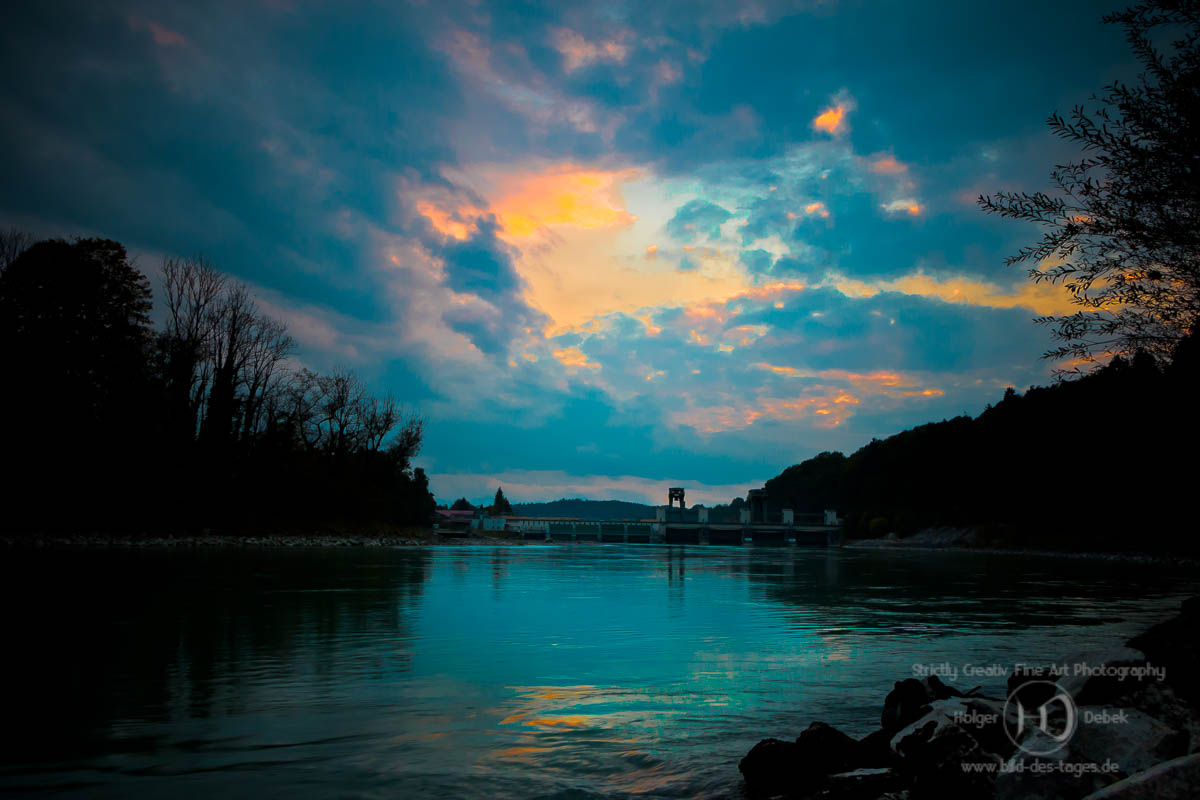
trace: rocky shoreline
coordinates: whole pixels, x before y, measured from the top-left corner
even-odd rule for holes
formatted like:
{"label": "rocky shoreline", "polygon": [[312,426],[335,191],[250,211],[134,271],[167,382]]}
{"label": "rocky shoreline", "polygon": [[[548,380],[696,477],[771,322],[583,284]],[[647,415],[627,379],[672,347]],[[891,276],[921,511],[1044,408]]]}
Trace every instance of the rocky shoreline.
{"label": "rocky shoreline", "polygon": [[1200,796],[1200,599],[1185,600],[1179,614],[1129,641],[1124,647],[1073,656],[1057,664],[1009,670],[1006,698],[982,696],[976,689],[959,690],[934,675],[897,681],[884,700],[879,729],[857,740],[824,723],[815,721],[794,740],[762,739],[738,764],[750,797],[837,800],[925,800],[947,798],[985,798],[989,800],[1184,800]]}

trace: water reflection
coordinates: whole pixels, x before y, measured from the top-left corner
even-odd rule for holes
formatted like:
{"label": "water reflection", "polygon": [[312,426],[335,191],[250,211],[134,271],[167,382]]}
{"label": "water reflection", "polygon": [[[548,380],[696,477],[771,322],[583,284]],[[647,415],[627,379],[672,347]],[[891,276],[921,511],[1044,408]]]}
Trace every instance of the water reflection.
{"label": "water reflection", "polygon": [[1091,643],[1113,644],[1159,615],[1195,585],[1187,573],[1101,562],[1047,561],[975,554],[916,554],[774,548],[581,545],[503,548],[15,553],[1,567],[15,646],[3,669],[14,699],[0,788],[51,788],[97,796],[236,793],[251,780],[268,793],[310,796],[724,796],[738,785],[736,759],[762,735],[793,733],[818,718],[863,734],[877,717],[882,693],[916,663],[1054,660]]}

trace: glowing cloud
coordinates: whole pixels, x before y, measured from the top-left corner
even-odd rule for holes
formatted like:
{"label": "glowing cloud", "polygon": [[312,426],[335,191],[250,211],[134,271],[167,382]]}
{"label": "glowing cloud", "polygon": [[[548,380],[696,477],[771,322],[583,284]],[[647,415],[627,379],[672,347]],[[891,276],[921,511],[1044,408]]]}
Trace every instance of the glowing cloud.
{"label": "glowing cloud", "polygon": [[620,184],[639,176],[638,170],[609,171],[585,168],[568,164],[539,172],[511,175],[500,178],[491,209],[500,222],[504,234],[514,239],[527,237],[546,227],[567,226],[584,229],[599,229],[616,228],[628,225],[637,219],[625,209],[619,190]]}
{"label": "glowing cloud", "polygon": [[856,109],[856,102],[847,90],[843,89],[831,98],[830,105],[822,110],[812,121],[812,127],[816,130],[832,136],[840,136],[849,131],[847,115]]}
{"label": "glowing cloud", "polygon": [[812,124],[815,129],[822,131],[831,135],[838,135],[844,132],[845,128],[845,117],[848,110],[843,106],[839,105],[825,110],[814,119]]}
{"label": "glowing cloud", "polygon": [[[458,218],[460,212],[448,212],[427,201],[419,201],[416,208],[420,214],[428,219],[435,230],[444,235],[461,241],[468,238],[473,227],[473,223]],[[462,210],[472,217],[478,215],[477,209],[467,207]]]}
{"label": "glowing cloud", "polygon": [[867,282],[835,275],[825,283],[849,297],[869,297],[882,292],[892,292],[940,299],[947,302],[998,308],[1024,307],[1045,315],[1072,313],[1086,309],[1072,303],[1069,293],[1061,287],[1046,283],[1025,282],[1015,291],[1003,288],[995,284],[966,277],[940,278],[920,272],[896,279]]}
{"label": "glowing cloud", "polygon": [[870,161],[868,167],[871,172],[882,175],[900,175],[908,172],[908,166],[898,160],[893,155],[887,154]]}
{"label": "glowing cloud", "polygon": [[916,200],[909,198],[904,198],[891,201],[880,205],[882,209],[891,214],[906,213],[913,216],[921,215],[923,208]]}
{"label": "glowing cloud", "polygon": [[624,37],[595,41],[590,41],[577,32],[568,28],[557,28],[552,35],[552,45],[563,57],[565,71],[570,72],[597,62],[605,62],[623,64],[629,55],[629,48],[624,42]]}
{"label": "glowing cloud", "polygon": [[590,362],[585,354],[576,347],[570,347],[553,351],[553,356],[571,371],[575,371],[582,368],[587,369],[600,370],[600,365],[594,362]]}

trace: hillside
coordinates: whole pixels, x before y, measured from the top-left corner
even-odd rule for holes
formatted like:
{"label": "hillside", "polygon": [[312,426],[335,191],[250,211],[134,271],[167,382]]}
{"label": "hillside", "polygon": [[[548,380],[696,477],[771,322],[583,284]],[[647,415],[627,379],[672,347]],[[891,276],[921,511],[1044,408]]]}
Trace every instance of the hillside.
{"label": "hillside", "polygon": [[1012,544],[1090,549],[1198,551],[1193,524],[1180,525],[1184,502],[1193,488],[1197,432],[1192,381],[1197,360],[1181,347],[1174,363],[1163,371],[1148,356],[1129,363],[1118,359],[1095,374],[1018,394],[1011,387],[1000,401],[976,417],[964,416],[923,425],[870,443],[849,456],[829,451],[790,467],[766,483],[771,505],[808,513],[836,507],[847,520],[847,534],[860,538],[896,532],[902,536],[930,526],[982,526]]}
{"label": "hillside", "polygon": [[655,506],[616,500],[589,500],[580,498],[562,499],[541,503],[512,503],[514,514],[525,516],[552,517],[573,517],[585,520],[640,519],[652,519],[655,515]]}

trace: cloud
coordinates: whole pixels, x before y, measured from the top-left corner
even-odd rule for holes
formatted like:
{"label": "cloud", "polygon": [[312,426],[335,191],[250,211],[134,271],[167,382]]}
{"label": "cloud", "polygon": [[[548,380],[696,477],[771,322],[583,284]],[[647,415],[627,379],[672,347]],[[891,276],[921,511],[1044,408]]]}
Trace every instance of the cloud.
{"label": "cloud", "polygon": [[568,73],[598,62],[624,64],[631,49],[625,40],[629,38],[627,33],[614,38],[590,41],[577,32],[568,28],[558,28],[553,31],[551,40],[554,47],[562,55],[564,68]]}
{"label": "cloud", "polygon": [[837,138],[849,132],[849,124],[848,115],[856,109],[857,103],[847,90],[842,89],[831,98],[830,105],[824,108],[812,121],[813,129]]}
{"label": "cloud", "polygon": [[127,22],[130,29],[136,32],[148,32],[155,44],[163,48],[177,47],[181,48],[190,46],[190,42],[187,37],[158,23],[135,14],[127,16]]}
{"label": "cloud", "polygon": [[950,303],[999,308],[1025,308],[1042,315],[1066,314],[1082,310],[1080,306],[1073,304],[1069,293],[1061,287],[1046,282],[1038,283],[1023,281],[1014,289],[1007,289],[996,284],[967,276],[939,277],[919,271],[890,280],[864,281],[834,275],[828,279],[828,284],[849,297],[870,297],[881,292],[895,292],[916,296],[934,298]]}
{"label": "cloud", "polygon": [[681,206],[666,226],[666,232],[679,241],[693,241],[700,237],[715,239],[721,237],[721,226],[732,217],[731,213],[721,206],[702,199],[694,199]]}

